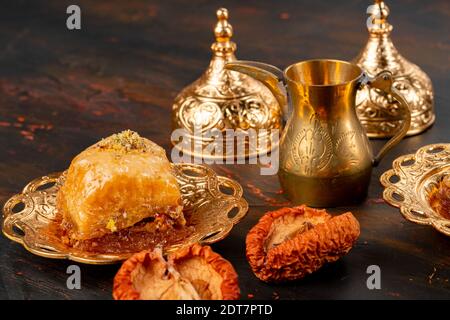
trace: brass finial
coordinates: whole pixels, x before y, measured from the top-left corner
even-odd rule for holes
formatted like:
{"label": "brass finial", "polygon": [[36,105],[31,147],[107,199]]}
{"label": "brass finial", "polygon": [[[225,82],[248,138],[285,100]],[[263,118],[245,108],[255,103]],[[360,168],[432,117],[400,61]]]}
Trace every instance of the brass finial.
{"label": "brass finial", "polygon": [[216,42],[212,44],[211,48],[215,54],[222,55],[231,53],[235,52],[236,48],[236,44],[230,40],[233,34],[233,30],[232,26],[228,22],[228,10],[224,8],[221,8],[216,11],[218,21],[214,29],[214,33],[216,38]]}
{"label": "brass finial", "polygon": [[375,4],[368,8],[367,12],[370,16],[367,25],[368,29],[370,33],[390,33],[393,29],[392,25],[388,23],[387,18],[389,15],[390,11],[387,5],[381,0],[375,0]]}

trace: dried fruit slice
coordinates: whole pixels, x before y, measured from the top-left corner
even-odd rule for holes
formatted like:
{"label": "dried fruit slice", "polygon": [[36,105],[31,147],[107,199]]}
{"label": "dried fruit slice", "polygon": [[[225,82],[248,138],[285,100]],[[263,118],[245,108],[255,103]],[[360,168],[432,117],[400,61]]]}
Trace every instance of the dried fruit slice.
{"label": "dried fruit slice", "polygon": [[183,248],[168,256],[166,261],[163,257],[161,250],[149,251],[144,251],[134,255],[123,263],[114,280],[113,297],[117,300],[227,300],[238,299],[240,294],[236,273],[232,265],[209,247],[196,244],[189,247]]}
{"label": "dried fruit slice", "polygon": [[334,262],[349,251],[359,236],[360,232],[359,223],[350,212],[333,217],[324,210],[311,209],[305,206],[290,208],[285,208],[265,214],[249,232],[246,239],[246,252],[248,261],[255,275],[263,281],[272,282],[277,282],[302,278],[306,275],[316,271],[328,262]]}
{"label": "dried fruit slice", "polygon": [[446,175],[448,176],[443,177],[439,183],[437,187],[433,188],[432,192],[430,193],[429,200],[431,206],[434,210],[445,218],[450,219],[450,175]]}

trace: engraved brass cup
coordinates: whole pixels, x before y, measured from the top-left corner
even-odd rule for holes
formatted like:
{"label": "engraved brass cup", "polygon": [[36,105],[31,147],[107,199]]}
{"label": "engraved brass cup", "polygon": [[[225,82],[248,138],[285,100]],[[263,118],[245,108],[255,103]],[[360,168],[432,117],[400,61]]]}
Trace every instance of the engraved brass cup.
{"label": "engraved brass cup", "polygon": [[[283,71],[273,66],[261,63],[248,61],[238,61],[227,63],[226,68],[247,74],[262,82],[270,89],[281,105],[289,105],[290,116],[280,140],[280,169],[278,173],[281,185],[288,198],[296,204],[301,203],[316,207],[330,207],[357,203],[366,198],[371,175],[372,167],[378,163],[382,157],[404,137],[409,129],[411,118],[407,102],[392,86],[392,74],[388,71],[383,71],[374,77],[369,77],[358,65],[343,61],[322,59],[299,62],[288,67]],[[376,88],[389,94],[399,102],[404,119],[397,132],[374,157],[366,133],[358,119],[355,108],[356,91],[363,86]]]}

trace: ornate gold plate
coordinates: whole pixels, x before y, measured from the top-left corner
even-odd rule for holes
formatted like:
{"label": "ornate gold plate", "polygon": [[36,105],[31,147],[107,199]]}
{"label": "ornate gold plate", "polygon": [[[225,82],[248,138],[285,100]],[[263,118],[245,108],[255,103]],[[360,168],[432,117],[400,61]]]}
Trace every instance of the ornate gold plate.
{"label": "ornate gold plate", "polygon": [[436,187],[439,181],[446,175],[450,175],[450,144],[432,144],[421,148],[414,154],[404,155],[393,161],[393,169],[388,170],[381,176],[380,180],[385,189],[383,193],[384,200],[391,205],[399,208],[404,217],[408,220],[419,224],[430,225],[445,235],[450,236],[450,220],[445,218],[431,208],[429,201],[429,195],[432,189]]}
{"label": "ornate gold plate", "polygon": [[[57,218],[56,195],[58,190],[64,182],[64,173],[53,173],[30,182],[23,190],[21,194],[14,195],[4,204],[2,230],[6,237],[21,244],[31,253],[48,258],[66,259],[89,264],[108,264],[118,262],[127,258],[134,253],[106,254],[100,254],[85,252],[67,246],[56,236],[50,237],[42,231]],[[173,164],[173,169],[180,186],[185,211],[189,217],[188,222],[193,228],[193,233],[178,243],[174,243],[163,247],[166,252],[172,251],[180,247],[198,242],[205,244],[210,244],[221,240],[227,236],[234,225],[242,219],[248,210],[248,204],[243,197],[243,189],[238,183],[228,178],[216,175],[214,171],[206,166],[195,164]]]}

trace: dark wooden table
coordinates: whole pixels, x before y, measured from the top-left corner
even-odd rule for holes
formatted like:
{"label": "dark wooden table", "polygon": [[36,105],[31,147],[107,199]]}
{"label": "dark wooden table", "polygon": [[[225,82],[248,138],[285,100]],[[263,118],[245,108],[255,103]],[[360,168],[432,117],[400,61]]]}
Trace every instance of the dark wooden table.
{"label": "dark wooden table", "polygon": [[[0,17],[0,204],[19,191],[30,180],[48,173],[65,169],[75,155],[102,137],[129,128],[153,140],[170,152],[170,113],[173,100],[178,91],[201,74],[208,63],[216,9],[224,4],[228,7],[240,58],[265,61],[282,67],[302,59],[328,57],[348,60],[354,57],[366,42],[365,11],[369,1],[355,0],[338,1],[226,1],[167,1],[113,0],[105,1],[83,0],[76,1],[82,9],[82,31],[69,31],[66,27],[66,9],[73,1],[16,1],[2,2]],[[277,297],[284,299],[431,299],[450,298],[450,239],[430,228],[405,221],[399,212],[382,201],[379,177],[399,155],[413,152],[422,145],[449,141],[450,93],[448,85],[450,68],[450,4],[447,0],[431,1],[410,0],[406,1],[387,1],[391,9],[390,21],[395,27],[393,37],[400,52],[423,68],[431,77],[434,85],[437,122],[431,129],[420,135],[406,139],[388,155],[374,171],[368,199],[360,206],[330,210],[335,213],[351,210],[361,223],[361,237],[349,255],[303,280],[282,285],[268,285],[257,280],[250,270],[245,257],[245,235],[264,212],[289,204],[280,193],[277,176],[260,177],[258,167],[249,165],[215,166],[219,174],[228,175],[241,183],[250,206],[247,217],[235,227],[228,238],[214,245],[214,249],[232,262],[238,273],[243,298],[270,299]],[[29,253],[19,245],[0,236],[0,299],[111,299],[112,281],[119,265],[99,266],[80,265],[82,274],[82,290],[66,289],[66,269],[71,262],[40,258]],[[381,290],[368,290],[366,267],[373,264],[381,267]],[[374,141],[375,148],[379,148],[383,141]]]}

